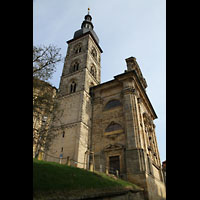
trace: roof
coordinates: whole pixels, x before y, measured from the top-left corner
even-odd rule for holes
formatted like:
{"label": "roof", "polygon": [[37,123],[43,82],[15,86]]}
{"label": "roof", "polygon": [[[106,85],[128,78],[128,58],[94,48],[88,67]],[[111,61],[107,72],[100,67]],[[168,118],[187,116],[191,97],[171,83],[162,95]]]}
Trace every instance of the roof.
{"label": "roof", "polygon": [[103,51],[97,42],[92,32],[91,31],[91,30],[88,31],[82,34],[77,34],[77,37],[67,41],[68,44],[72,42],[85,36],[89,34],[93,39],[95,43],[99,49],[102,54],[103,52]]}
{"label": "roof", "polygon": [[103,52],[98,43],[99,43],[99,39],[94,30],[93,29],[94,27],[92,23],[92,18],[90,14],[89,16],[89,11],[88,9],[88,14],[86,15],[85,16],[84,20],[81,25],[81,29],[77,30],[74,34],[74,35],[73,39],[72,39],[66,42],[68,43],[68,44],[73,41],[75,41],[75,40],[80,38],[88,34],[90,34],[93,39],[98,47],[101,53],[103,53]]}
{"label": "roof", "polygon": [[95,30],[83,28],[81,29],[80,29],[74,33],[74,39],[78,38],[85,33],[90,31],[97,43],[99,43],[99,40],[95,32],[93,31]]}

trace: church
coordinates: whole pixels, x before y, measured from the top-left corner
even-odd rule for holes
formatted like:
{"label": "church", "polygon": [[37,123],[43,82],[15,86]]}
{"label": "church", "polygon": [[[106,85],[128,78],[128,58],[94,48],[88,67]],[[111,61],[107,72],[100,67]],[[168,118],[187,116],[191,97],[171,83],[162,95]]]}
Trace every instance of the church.
{"label": "church", "polygon": [[160,200],[166,199],[165,185],[161,165],[155,131],[155,125],[153,121],[157,116],[146,93],[147,83],[134,56],[125,59],[127,65],[124,73],[114,76],[113,79],[107,82],[101,83],[101,55],[103,51],[100,46],[98,37],[94,30],[93,22],[89,10],[81,25],[81,29],[75,31],[73,38],[67,41],[68,46],[59,87],[56,98],[57,107],[54,112],[56,117],[53,120],[49,132],[53,132],[57,135],[54,139],[44,159],[48,161],[58,162],[90,170],[100,171],[109,174],[113,174],[123,179],[134,183],[143,188],[144,188],[145,200]]}

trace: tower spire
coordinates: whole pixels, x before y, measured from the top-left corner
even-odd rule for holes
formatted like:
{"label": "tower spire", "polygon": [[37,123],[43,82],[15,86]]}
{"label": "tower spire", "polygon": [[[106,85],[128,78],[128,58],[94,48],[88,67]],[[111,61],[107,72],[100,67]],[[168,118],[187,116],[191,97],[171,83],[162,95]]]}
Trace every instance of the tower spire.
{"label": "tower spire", "polygon": [[93,25],[91,21],[92,21],[92,18],[90,14],[89,15],[90,8],[88,8],[88,13],[89,14],[85,15],[84,21],[82,23],[81,28],[92,29],[93,29],[94,26]]}
{"label": "tower spire", "polygon": [[95,38],[93,38],[95,41],[95,43],[96,41],[98,45],[99,41],[99,40],[94,30],[93,31],[94,27],[94,26],[92,22],[92,16],[90,14],[90,9],[88,6],[88,12],[85,16],[83,21],[81,25],[81,29],[77,30],[74,34],[74,39],[77,38],[78,38],[82,35],[88,32]]}

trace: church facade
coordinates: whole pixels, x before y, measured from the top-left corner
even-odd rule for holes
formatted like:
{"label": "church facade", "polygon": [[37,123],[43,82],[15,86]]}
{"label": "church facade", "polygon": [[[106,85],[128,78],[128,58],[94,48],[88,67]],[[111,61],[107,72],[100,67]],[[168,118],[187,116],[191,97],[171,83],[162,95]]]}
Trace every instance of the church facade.
{"label": "church facade", "polygon": [[89,12],[85,17],[80,29],[74,33],[73,39],[67,41],[68,47],[62,74],[56,100],[58,106],[55,110],[56,119],[53,120],[50,130],[57,133],[57,137],[53,140],[50,148],[45,157],[45,160],[69,164],[77,167],[94,170],[116,175],[124,179],[134,183],[144,188],[145,199],[152,200],[161,200],[165,199],[165,187],[161,165],[153,120],[158,118],[146,93],[147,84],[135,57],[130,57],[126,59],[127,68],[124,73],[114,76],[114,79],[101,84],[101,53],[104,53],[99,45],[99,40],[93,29],[92,18]]}

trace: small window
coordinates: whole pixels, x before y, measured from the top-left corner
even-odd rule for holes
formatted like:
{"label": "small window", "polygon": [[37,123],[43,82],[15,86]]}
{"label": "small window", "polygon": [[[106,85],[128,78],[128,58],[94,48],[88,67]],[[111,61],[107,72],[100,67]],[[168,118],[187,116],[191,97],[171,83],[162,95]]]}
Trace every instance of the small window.
{"label": "small window", "polygon": [[77,54],[81,52],[81,47],[77,47],[75,50],[75,54]]}
{"label": "small window", "polygon": [[70,89],[70,93],[72,93],[76,92],[76,83],[73,81],[71,84]]}
{"label": "small window", "polygon": [[75,62],[72,69],[72,72],[78,71],[79,67],[79,63],[77,62]]}
{"label": "small window", "polygon": [[88,24],[85,25],[86,28],[90,28],[90,25]]}
{"label": "small window", "polygon": [[121,130],[122,128],[120,124],[113,122],[111,122],[109,126],[105,129],[105,132],[113,132],[111,131]]}
{"label": "small window", "polygon": [[104,109],[105,110],[111,109],[118,106],[121,106],[121,102],[118,100],[113,100],[109,101],[106,105]]}
{"label": "small window", "polygon": [[70,65],[69,73],[72,73],[78,71],[80,68],[80,62],[76,60],[77,61],[72,62],[71,67]]}
{"label": "small window", "polygon": [[61,152],[63,152],[63,146],[61,149]]}
{"label": "small window", "polygon": [[75,46],[74,49],[75,54],[77,54],[81,52],[81,44],[79,44]]}

